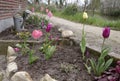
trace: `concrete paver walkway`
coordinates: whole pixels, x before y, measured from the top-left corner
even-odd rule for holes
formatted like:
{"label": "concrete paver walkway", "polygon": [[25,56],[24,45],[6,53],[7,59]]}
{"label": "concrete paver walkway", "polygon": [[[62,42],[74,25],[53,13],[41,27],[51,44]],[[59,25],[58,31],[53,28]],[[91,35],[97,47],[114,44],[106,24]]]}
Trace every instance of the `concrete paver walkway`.
{"label": "concrete paver walkway", "polygon": [[[102,40],[103,42],[102,32],[103,28],[99,27],[97,27],[89,25],[85,25],[85,31],[87,34],[87,35],[86,39],[89,46],[97,50],[101,50]],[[50,19],[53,24],[55,25],[59,25],[59,27],[60,27],[71,30],[74,32],[76,37],[75,38],[75,39],[80,41],[81,40],[81,36],[82,24],[73,22],[60,18],[56,17],[53,17]],[[117,57],[119,56],[119,59],[120,57],[119,55],[120,55],[120,32],[120,31],[117,31],[111,30],[110,36],[106,41],[105,43],[106,45],[111,47],[111,53],[116,55],[119,54],[118,56]]]}

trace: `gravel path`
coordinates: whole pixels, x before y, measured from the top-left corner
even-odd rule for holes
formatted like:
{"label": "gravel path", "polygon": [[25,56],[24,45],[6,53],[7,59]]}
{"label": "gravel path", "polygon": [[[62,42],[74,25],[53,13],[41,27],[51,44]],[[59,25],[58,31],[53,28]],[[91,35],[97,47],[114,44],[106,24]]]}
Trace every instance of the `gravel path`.
{"label": "gravel path", "polygon": [[[91,46],[91,47],[96,49],[96,47],[99,51],[101,48],[102,40],[103,40],[102,36],[102,32],[103,28],[89,25],[85,25],[85,30],[87,34],[87,37],[86,37],[88,45]],[[55,25],[59,25],[59,27],[60,27],[71,30],[74,32],[76,37],[74,38],[79,41],[81,40],[81,36],[82,24],[73,22],[60,18],[56,17],[53,17],[50,19],[53,24]],[[117,31],[111,30],[111,33],[109,39],[107,39],[105,43],[106,45],[111,47],[111,53],[119,54],[120,56],[120,31]]]}

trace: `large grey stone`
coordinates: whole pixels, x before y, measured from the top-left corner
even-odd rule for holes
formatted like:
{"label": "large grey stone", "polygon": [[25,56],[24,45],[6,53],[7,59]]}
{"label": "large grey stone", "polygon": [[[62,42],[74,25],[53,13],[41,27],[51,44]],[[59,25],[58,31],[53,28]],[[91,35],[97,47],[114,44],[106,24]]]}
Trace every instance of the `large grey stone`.
{"label": "large grey stone", "polygon": [[15,55],[16,53],[14,49],[15,48],[13,48],[10,46],[8,46],[7,55],[8,57],[11,56]]}
{"label": "large grey stone", "polygon": [[12,62],[7,65],[6,73],[7,77],[11,77],[18,69],[17,64],[14,62]]}
{"label": "large grey stone", "polygon": [[9,81],[8,76],[7,78],[6,73],[3,69],[0,74],[0,81]]}
{"label": "large grey stone", "polygon": [[11,81],[33,81],[29,74],[26,72],[24,71],[20,71],[22,72],[17,72],[12,76]]}
{"label": "large grey stone", "polygon": [[8,57],[7,58],[7,63],[10,63],[14,61],[17,57],[18,56],[10,56]]}
{"label": "large grey stone", "polygon": [[74,36],[74,33],[70,30],[65,30],[63,31],[62,32],[62,37],[69,37]]}
{"label": "large grey stone", "polygon": [[42,81],[58,81],[54,79],[48,74],[44,74],[46,75],[41,79],[39,80]]}

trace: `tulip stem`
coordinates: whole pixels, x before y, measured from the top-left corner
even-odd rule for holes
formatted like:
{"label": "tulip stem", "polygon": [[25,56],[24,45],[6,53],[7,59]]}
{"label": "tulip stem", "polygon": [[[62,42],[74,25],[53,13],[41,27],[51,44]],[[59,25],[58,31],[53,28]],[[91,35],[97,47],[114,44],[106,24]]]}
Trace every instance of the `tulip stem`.
{"label": "tulip stem", "polygon": [[83,23],[83,33],[84,31],[85,23],[84,25]]}
{"label": "tulip stem", "polygon": [[105,39],[104,37],[102,47],[101,49],[105,48],[104,47]]}
{"label": "tulip stem", "polygon": [[86,20],[85,18],[83,25],[83,31],[84,33],[85,25]]}

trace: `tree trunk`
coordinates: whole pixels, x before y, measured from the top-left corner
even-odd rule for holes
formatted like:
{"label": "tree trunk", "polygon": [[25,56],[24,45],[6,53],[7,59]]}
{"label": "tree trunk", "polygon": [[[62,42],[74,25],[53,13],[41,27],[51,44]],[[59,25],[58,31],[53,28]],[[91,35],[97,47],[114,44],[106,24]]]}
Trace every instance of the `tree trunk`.
{"label": "tree trunk", "polygon": [[84,13],[86,11],[87,3],[85,3],[83,10]]}
{"label": "tree trunk", "polygon": [[95,12],[95,8],[93,8],[93,9],[92,13],[93,11],[92,16],[94,16]]}
{"label": "tree trunk", "polygon": [[50,0],[48,0],[48,5],[50,5]]}
{"label": "tree trunk", "polygon": [[58,8],[58,2],[56,1],[55,3]]}
{"label": "tree trunk", "polygon": [[63,6],[63,2],[64,1],[60,0],[60,8]]}

